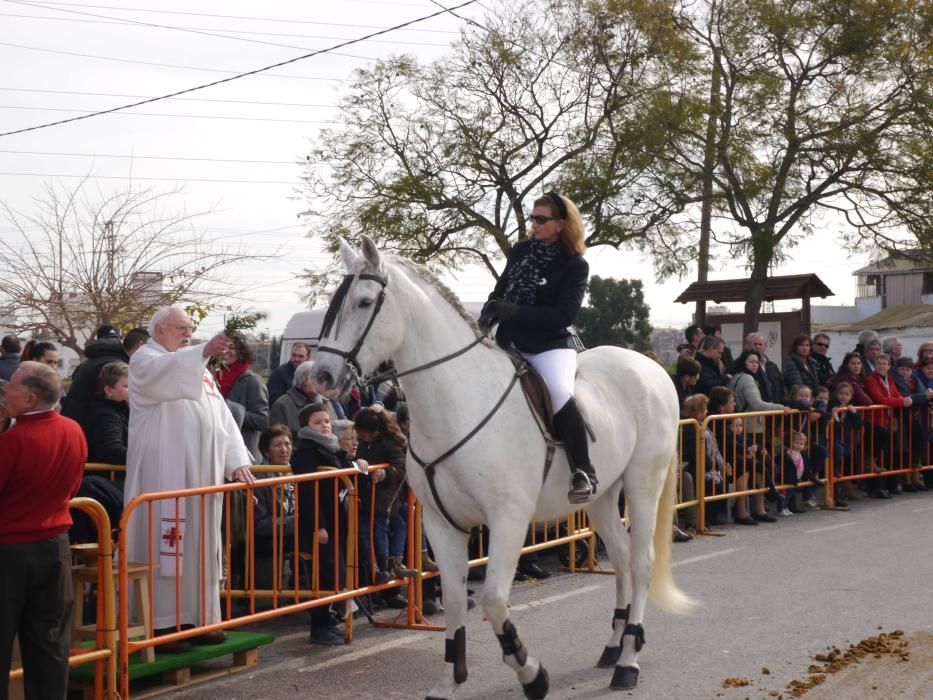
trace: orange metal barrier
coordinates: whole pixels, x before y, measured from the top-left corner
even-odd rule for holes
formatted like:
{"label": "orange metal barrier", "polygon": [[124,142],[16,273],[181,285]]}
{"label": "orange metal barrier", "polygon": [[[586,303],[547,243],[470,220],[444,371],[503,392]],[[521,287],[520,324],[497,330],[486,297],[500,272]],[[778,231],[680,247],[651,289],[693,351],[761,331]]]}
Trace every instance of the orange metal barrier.
{"label": "orange metal barrier", "polygon": [[[69,657],[69,668],[91,662],[95,663],[94,684],[94,698],[116,699],[116,632],[112,560],[113,556],[110,521],[106,511],[101,504],[91,498],[73,498],[69,503],[69,508],[81,510],[91,518],[97,528],[97,564],[98,576],[97,583],[98,599],[95,644],[93,648],[72,648]],[[22,678],[23,668],[11,670],[9,676],[10,680]]]}

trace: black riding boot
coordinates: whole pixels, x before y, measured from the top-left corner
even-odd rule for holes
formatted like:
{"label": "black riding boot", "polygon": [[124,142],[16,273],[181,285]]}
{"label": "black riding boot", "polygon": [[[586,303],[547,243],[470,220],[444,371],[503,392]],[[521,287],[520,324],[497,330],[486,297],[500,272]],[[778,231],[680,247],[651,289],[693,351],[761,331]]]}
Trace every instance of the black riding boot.
{"label": "black riding boot", "polygon": [[588,454],[588,436],[584,420],[575,401],[572,397],[554,416],[555,435],[564,442],[565,449],[572,472],[570,489],[568,493],[569,502],[576,504],[588,502],[595,495],[598,482]]}

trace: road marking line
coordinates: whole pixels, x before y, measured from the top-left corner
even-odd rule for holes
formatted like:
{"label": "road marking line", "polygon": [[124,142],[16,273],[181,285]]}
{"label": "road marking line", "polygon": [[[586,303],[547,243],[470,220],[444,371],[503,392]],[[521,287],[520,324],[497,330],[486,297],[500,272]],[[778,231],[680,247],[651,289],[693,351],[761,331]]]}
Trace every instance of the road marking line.
{"label": "road marking line", "polygon": [[365,658],[379,653],[427,639],[429,639],[429,635],[418,633],[413,633],[389,641],[323,661],[313,665],[297,669],[299,673],[320,671],[335,666]]}
{"label": "road marking line", "polygon": [[817,533],[830,531],[838,529],[855,525],[856,524],[855,520],[850,522],[842,523],[825,527],[805,530],[805,534]]}
{"label": "road marking line", "polygon": [[912,512],[916,513],[925,512],[933,510],[933,506],[928,506],[930,507],[926,507],[912,510]]}
{"label": "road marking line", "polygon": [[672,564],[672,567],[674,567],[706,560],[728,555],[735,552],[741,548],[731,548],[723,550],[696,556],[677,561]]}
{"label": "road marking line", "polygon": [[599,590],[600,586],[595,585],[587,586],[571,591],[546,597],[538,600],[531,601],[527,603],[515,605],[509,608],[509,612],[518,612],[539,607],[585,593],[590,591]]}

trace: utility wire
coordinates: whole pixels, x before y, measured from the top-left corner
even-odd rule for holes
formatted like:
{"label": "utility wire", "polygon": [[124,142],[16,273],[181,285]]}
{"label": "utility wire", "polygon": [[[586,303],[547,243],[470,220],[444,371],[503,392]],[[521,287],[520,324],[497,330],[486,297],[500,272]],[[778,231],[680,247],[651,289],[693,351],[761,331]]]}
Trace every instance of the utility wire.
{"label": "utility wire", "polygon": [[49,127],[86,119],[105,114],[109,114],[150,103],[226,83],[245,77],[258,74],[315,56],[333,52],[337,49],[354,44],[422,22],[444,14],[449,14],[458,9],[474,4],[477,0],[467,0],[461,4],[432,13],[401,24],[323,49],[307,53],[291,59],[208,83],[196,86],[172,93],[126,105],[66,119],[0,133],[0,137],[23,133]]}
{"label": "utility wire", "polygon": [[[19,15],[21,17],[51,21],[77,21],[82,22],[108,20],[113,24],[139,26],[149,28],[164,29],[236,41],[293,49],[308,50],[308,46],[298,46],[220,33],[224,31],[201,28],[192,28],[161,24],[73,10],[20,0],[1,0],[9,3],[28,7],[44,9],[54,12],[62,12],[95,18],[95,20],[77,20],[69,18]],[[331,40],[347,40],[339,37],[318,36],[307,38]],[[386,43],[391,44],[410,43],[390,40],[375,40],[375,43]],[[446,46],[443,44],[420,44],[414,41],[415,45],[436,46]]]}
{"label": "utility wire", "polygon": [[234,183],[239,184],[299,185],[299,179],[291,181],[253,180],[212,179],[184,177],[173,178],[163,177],[145,177],[134,175],[114,176],[100,175],[47,173],[0,172],[0,176],[63,178],[125,180],[146,180],[168,182]]}
{"label": "utility wire", "polygon": [[[373,28],[378,29],[382,27],[367,25],[356,25],[305,20],[216,14],[193,12],[162,10],[82,3],[64,2],[49,0],[49,4],[64,6],[81,7],[97,9],[118,10],[141,13],[147,13],[170,14],[256,21],[276,22],[294,24],[306,24],[330,26],[343,26],[359,28]],[[371,0],[376,4],[384,5],[388,4],[422,8],[424,6],[408,3],[391,2],[387,0]],[[407,31],[436,32],[444,30],[414,29]],[[344,2],[366,2],[366,0],[344,0]]]}
{"label": "utility wire", "polygon": [[[259,36],[293,38],[304,39],[317,39],[336,40],[342,38],[325,35],[313,35],[278,32],[267,32],[250,30],[192,26],[180,27],[174,27],[172,28],[202,31],[210,31],[221,32],[225,34],[239,34]],[[41,20],[109,25],[122,24],[134,21],[123,18],[113,18],[113,21],[59,17],[40,16],[11,13],[0,13],[0,15],[15,18],[36,19]],[[394,41],[384,40],[376,43],[399,44],[406,44],[422,46],[446,46],[448,45],[432,42],[411,42],[402,40]],[[383,27],[364,25],[348,25],[340,24],[331,26],[352,27],[359,30],[367,28],[378,29]],[[45,5],[35,5],[31,3],[23,3],[29,6],[56,11],[65,11]],[[429,31],[447,34],[456,34],[456,32],[445,30],[400,30],[404,31]],[[11,2],[15,0],[4,0]]]}
{"label": "utility wire", "polygon": [[[335,124],[341,122],[334,120],[312,120],[269,118],[220,115],[181,114],[171,113],[127,112],[119,115],[122,116],[172,117],[179,118],[210,119],[290,123],[313,124]],[[60,112],[84,112],[89,115],[99,114],[95,112],[75,109],[31,106],[18,106],[0,105],[0,109],[19,110],[30,110]]]}
{"label": "utility wire", "polygon": [[[248,104],[270,106],[298,107],[307,108],[335,108],[334,104],[298,103],[276,102],[245,100],[199,98],[170,98],[179,101],[184,101],[231,104]],[[40,89],[32,88],[22,88],[0,87],[0,91],[66,95],[116,97],[134,99],[149,99],[152,95],[141,95],[118,93],[107,93]]]}
{"label": "utility wire", "polygon": [[160,160],[210,162],[255,164],[290,165],[291,166],[307,164],[296,158],[292,161],[259,160],[194,157],[160,156],[128,155],[92,153],[57,152],[10,150],[0,149],[0,153],[22,155],[57,156],[125,159],[138,160]]}
{"label": "utility wire", "polygon": [[[229,74],[236,72],[230,70],[175,64],[170,64],[88,54],[9,43],[0,42],[0,46],[4,46],[46,53],[73,56],[92,59],[157,67]],[[304,76],[285,74],[263,73],[261,77],[276,77],[292,79],[327,81],[338,82],[348,82],[339,78],[312,76]],[[230,78],[176,93],[181,94],[194,90],[219,84],[224,82],[279,66],[285,64],[276,64],[276,65],[245,74],[237,74]],[[166,98],[159,97],[149,101]],[[319,52],[324,53],[325,49]]]}

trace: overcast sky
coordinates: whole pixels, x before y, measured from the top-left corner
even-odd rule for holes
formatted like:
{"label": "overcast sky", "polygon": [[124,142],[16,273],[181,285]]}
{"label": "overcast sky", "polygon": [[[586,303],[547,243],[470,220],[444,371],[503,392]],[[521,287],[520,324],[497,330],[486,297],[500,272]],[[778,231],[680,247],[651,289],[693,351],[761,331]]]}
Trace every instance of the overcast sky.
{"label": "overcast sky", "polygon": [[[425,61],[439,59],[457,35],[461,20],[445,14],[376,38],[251,77],[122,112],[0,138],[0,198],[26,215],[34,211],[33,201],[53,179],[70,186],[87,174],[104,193],[131,183],[163,190],[183,186],[183,193],[172,200],[177,211],[214,210],[200,224],[214,238],[260,253],[285,252],[281,260],[238,266],[235,276],[249,285],[249,308],[267,312],[266,329],[279,334],[292,314],[303,309],[295,273],[326,262],[305,224],[296,217],[304,206],[294,198],[309,140],[336,118],[333,106],[357,69],[378,58],[405,52]],[[332,0],[328,2],[257,2],[104,0],[77,2],[0,1],[0,133],[25,128],[185,89],[292,58],[438,12],[438,6],[428,0]],[[654,326],[687,325],[693,307],[672,302],[690,280],[656,283],[650,265],[638,251],[616,252],[602,247],[587,253],[594,275],[643,279]],[[867,255],[850,258],[838,248],[833,230],[828,230],[792,251],[793,261],[773,273],[817,272],[837,296],[822,303],[852,303],[855,282],[851,272],[866,263]],[[469,272],[449,281],[465,302],[486,297],[493,283],[483,272]],[[720,266],[710,274],[713,279],[746,276],[740,266]],[[486,10],[477,2],[457,13],[480,18]],[[206,329],[219,329],[222,319],[219,313],[205,322]],[[9,224],[0,220],[0,237],[14,236]]]}

